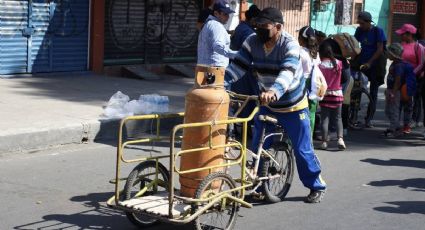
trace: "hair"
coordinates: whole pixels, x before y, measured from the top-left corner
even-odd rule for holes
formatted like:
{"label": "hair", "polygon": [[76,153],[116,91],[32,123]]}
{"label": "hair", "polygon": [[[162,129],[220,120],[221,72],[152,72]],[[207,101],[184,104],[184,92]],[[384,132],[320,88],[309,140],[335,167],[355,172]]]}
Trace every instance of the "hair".
{"label": "hair", "polygon": [[316,37],[314,36],[309,36],[306,38],[302,36],[303,31],[299,31],[299,36],[298,36],[300,40],[302,40],[305,45],[305,46],[309,51],[310,56],[315,59],[316,57],[317,59],[318,49],[318,42]]}
{"label": "hair", "polygon": [[311,29],[310,27],[304,27],[299,30],[298,38],[301,42],[302,41],[304,47],[306,47],[309,51],[310,56],[314,59],[317,58],[318,50],[318,41],[316,36],[315,31],[311,34],[307,34],[307,38],[302,35],[304,34],[306,30]]}
{"label": "hair", "polygon": [[329,58],[331,61],[333,65],[335,70],[337,70],[337,62],[335,57],[334,54],[332,47],[328,44],[326,43],[322,43],[319,47],[319,53],[321,58]]}

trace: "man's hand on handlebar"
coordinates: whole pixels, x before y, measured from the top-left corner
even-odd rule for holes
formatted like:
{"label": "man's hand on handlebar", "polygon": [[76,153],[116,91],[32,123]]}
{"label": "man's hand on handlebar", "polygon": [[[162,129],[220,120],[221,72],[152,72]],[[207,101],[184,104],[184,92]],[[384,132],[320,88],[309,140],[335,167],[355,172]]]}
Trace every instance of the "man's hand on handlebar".
{"label": "man's hand on handlebar", "polygon": [[271,103],[276,101],[277,99],[275,92],[271,90],[270,90],[266,92],[262,92],[260,96],[261,103],[264,105],[267,104]]}

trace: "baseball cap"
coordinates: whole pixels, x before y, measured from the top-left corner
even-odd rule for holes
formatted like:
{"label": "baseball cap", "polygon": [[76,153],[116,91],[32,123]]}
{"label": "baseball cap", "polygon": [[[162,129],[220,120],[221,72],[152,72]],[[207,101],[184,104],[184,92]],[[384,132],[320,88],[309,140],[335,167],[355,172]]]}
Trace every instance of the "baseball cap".
{"label": "baseball cap", "polygon": [[362,11],[364,12],[360,12],[358,16],[358,19],[360,19],[366,22],[373,22],[372,19],[372,17],[370,13],[366,11]]}
{"label": "baseball cap", "polygon": [[404,24],[402,27],[395,31],[396,34],[401,35],[405,33],[416,34],[417,30],[417,28],[411,24]]}
{"label": "baseball cap", "polygon": [[256,23],[259,24],[278,23],[282,23],[284,22],[282,12],[278,9],[270,7],[263,9],[258,16],[256,20]]}
{"label": "baseball cap", "polygon": [[222,12],[226,14],[231,14],[236,12],[234,11],[230,8],[230,6],[227,2],[223,1],[216,1],[213,7],[213,10],[216,11]]}

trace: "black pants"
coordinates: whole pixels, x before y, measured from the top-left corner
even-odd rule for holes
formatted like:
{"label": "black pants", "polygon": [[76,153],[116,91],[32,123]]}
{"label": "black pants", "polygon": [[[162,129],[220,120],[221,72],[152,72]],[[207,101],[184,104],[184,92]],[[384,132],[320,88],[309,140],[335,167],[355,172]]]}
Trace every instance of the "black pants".
{"label": "black pants", "polygon": [[421,79],[417,79],[417,90],[415,95],[413,99],[413,107],[412,122],[416,122],[416,123],[420,122],[422,113],[422,108],[425,104],[425,103],[423,100],[424,82],[423,78],[419,78]]}

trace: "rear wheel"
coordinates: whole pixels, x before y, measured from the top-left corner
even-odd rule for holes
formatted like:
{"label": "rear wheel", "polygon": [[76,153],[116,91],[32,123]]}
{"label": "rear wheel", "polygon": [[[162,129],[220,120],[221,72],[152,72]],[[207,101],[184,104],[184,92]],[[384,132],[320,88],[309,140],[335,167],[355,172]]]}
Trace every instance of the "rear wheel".
{"label": "rear wheel", "polygon": [[[134,198],[136,194],[147,186],[151,182],[155,180],[156,176],[156,161],[144,161],[138,165],[133,169],[129,175],[124,188],[123,194],[125,200],[128,200]],[[151,226],[158,223],[158,220],[156,219],[142,214],[130,212],[126,212],[127,218],[135,225],[142,228],[144,227]],[[165,191],[169,181],[169,172],[162,164],[158,162],[158,179],[164,182],[163,187],[157,186],[156,190],[152,187],[147,189],[143,196],[146,196],[155,194],[155,192]]]}
{"label": "rear wheel", "polygon": [[[228,199],[226,202],[218,202],[205,212],[200,215],[194,222],[194,228],[198,230],[214,230],[214,229],[231,230],[235,226],[238,209],[238,203]],[[211,197],[219,193],[236,188],[236,182],[227,174],[221,172],[217,172],[209,175],[201,182],[195,194],[195,199],[203,199]],[[193,207],[193,214],[202,207],[202,205]],[[238,192],[231,192],[231,196],[238,197]]]}
{"label": "rear wheel", "polygon": [[269,177],[271,178],[263,181],[263,189],[265,197],[268,202],[274,203],[278,202],[283,201],[289,191],[293,179],[294,169],[294,156],[292,150],[286,142],[281,142],[274,144],[272,148],[271,148],[266,151],[274,158],[274,162],[270,157],[264,157],[262,160],[262,167],[260,173],[260,177]]}

